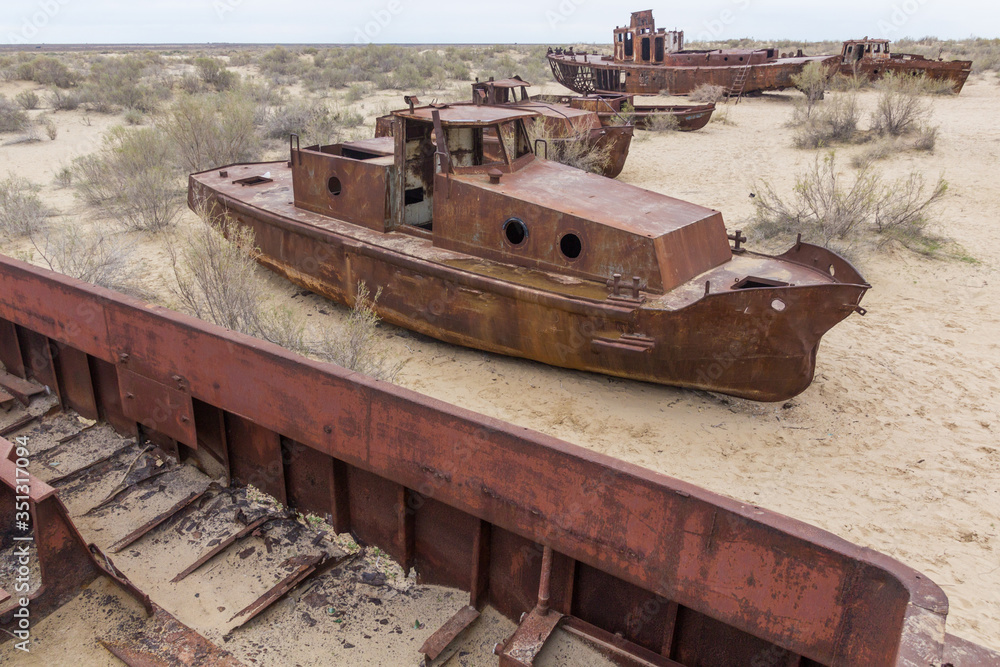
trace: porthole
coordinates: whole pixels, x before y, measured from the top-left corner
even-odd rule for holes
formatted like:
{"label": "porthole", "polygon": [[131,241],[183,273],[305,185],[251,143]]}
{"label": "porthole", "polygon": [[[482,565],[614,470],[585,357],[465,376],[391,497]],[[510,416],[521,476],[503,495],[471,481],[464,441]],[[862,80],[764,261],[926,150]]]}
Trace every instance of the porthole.
{"label": "porthole", "polygon": [[835,277],[836,273],[835,265],[831,264],[830,263],[828,270],[828,271],[831,276],[831,277]]}
{"label": "porthole", "polygon": [[509,243],[515,246],[522,245],[526,240],[528,236],[528,230],[524,222],[517,218],[509,218],[503,225],[503,232],[506,239]]}
{"label": "porthole", "polygon": [[335,196],[341,194],[342,190],[342,185],[340,180],[335,176],[331,176],[328,181],[328,189],[331,195]]}
{"label": "porthole", "polygon": [[771,306],[775,311],[780,312],[785,311],[786,305],[784,301],[780,299],[772,299]]}
{"label": "porthole", "polygon": [[560,239],[560,249],[563,255],[569,259],[575,259],[579,257],[582,251],[582,242],[578,235],[571,233],[567,233]]}

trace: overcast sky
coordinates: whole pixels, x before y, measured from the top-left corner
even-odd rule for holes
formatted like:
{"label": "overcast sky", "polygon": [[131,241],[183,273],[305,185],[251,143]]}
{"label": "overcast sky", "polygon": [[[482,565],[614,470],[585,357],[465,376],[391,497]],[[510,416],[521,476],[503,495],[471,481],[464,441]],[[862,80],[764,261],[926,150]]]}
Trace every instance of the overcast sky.
{"label": "overcast sky", "polygon": [[506,0],[502,2],[475,2],[471,0],[358,0],[350,2],[310,0],[147,0],[2,0],[0,43],[192,43],[221,42],[300,43],[539,43],[556,45],[575,42],[610,43],[612,26],[627,24],[630,10],[652,8],[659,27],[684,29],[688,41],[748,37],[760,39],[835,40],[873,36],[889,38],[935,36],[943,38],[1000,37],[1000,3],[993,0],[829,0],[820,3],[809,0],[715,0],[627,5],[597,0]]}

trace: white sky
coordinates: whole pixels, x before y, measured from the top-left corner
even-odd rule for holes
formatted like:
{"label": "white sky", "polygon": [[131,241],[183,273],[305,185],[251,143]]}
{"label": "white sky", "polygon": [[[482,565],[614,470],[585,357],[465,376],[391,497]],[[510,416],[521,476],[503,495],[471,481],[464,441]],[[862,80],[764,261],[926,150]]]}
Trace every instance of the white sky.
{"label": "white sky", "polygon": [[610,44],[612,26],[627,24],[631,10],[652,8],[659,27],[684,29],[688,40],[751,37],[759,39],[838,40],[868,36],[889,38],[935,36],[943,38],[1000,37],[1000,1],[987,0],[711,0],[631,5],[598,0],[505,0],[501,2],[476,2],[469,0],[356,0],[352,2],[311,0],[146,0],[3,0],[0,15],[0,43],[194,43],[217,42],[300,43],[537,43],[557,45],[576,42]]}

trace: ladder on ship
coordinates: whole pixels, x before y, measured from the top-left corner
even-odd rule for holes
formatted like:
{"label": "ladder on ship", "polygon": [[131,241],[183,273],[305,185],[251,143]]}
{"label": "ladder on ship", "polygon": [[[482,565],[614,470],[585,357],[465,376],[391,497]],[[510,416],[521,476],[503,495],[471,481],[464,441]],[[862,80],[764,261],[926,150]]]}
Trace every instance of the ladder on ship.
{"label": "ladder on ship", "polygon": [[734,80],[727,93],[727,103],[735,97],[735,104],[738,104],[744,92],[747,80],[748,80],[752,61],[752,55],[749,55],[746,64],[738,71]]}

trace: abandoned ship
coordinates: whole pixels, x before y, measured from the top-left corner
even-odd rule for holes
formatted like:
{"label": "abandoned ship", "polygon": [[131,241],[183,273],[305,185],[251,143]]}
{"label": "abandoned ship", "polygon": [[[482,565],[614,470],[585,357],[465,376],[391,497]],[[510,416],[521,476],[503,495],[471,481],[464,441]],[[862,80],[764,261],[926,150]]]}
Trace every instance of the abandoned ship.
{"label": "abandoned ship", "polygon": [[960,93],[971,71],[973,61],[961,60],[932,60],[920,55],[891,52],[890,41],[885,39],[870,39],[866,37],[861,40],[849,40],[844,42],[841,56],[840,73],[849,76],[856,76],[874,80],[890,75],[924,76],[931,79],[948,81],[952,82],[954,94]]}
{"label": "abandoned ship", "polygon": [[800,73],[809,62],[817,62],[832,68],[838,61],[838,56],[805,56],[800,51],[796,54],[781,54],[776,48],[756,49],[684,50],[684,32],[656,29],[651,9],[632,13],[630,26],[614,28],[614,55],[587,54],[562,49],[550,50],[547,57],[555,79],[565,86],[581,94],[608,93],[687,95],[703,84],[723,87],[731,98],[756,91],[779,90],[795,87],[791,77]]}
{"label": "abandoned ship", "polygon": [[[640,380],[715,391],[761,401],[784,400],[804,390],[812,380],[821,336],[855,311],[869,286],[848,261],[823,248],[800,241],[779,257],[747,251],[740,233],[728,236],[722,213],[543,159],[535,154],[524,125],[536,113],[504,106],[459,104],[416,107],[393,112],[391,137],[301,148],[294,137],[288,162],[235,165],[191,175],[188,202],[254,229],[262,263],[300,285],[340,303],[352,304],[359,280],[384,293],[375,308],[385,321],[452,343],[560,366]],[[485,138],[499,136],[500,159],[490,158]]]}

